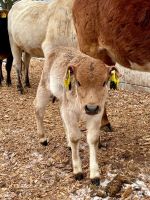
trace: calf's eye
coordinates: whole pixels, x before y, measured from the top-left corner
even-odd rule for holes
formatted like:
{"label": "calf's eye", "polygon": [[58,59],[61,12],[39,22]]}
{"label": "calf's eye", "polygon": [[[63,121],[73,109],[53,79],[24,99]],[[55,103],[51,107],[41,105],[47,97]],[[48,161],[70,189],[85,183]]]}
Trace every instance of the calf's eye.
{"label": "calf's eye", "polygon": [[103,84],[103,88],[106,84],[106,80]]}
{"label": "calf's eye", "polygon": [[80,82],[78,80],[77,82],[77,86],[81,86]]}

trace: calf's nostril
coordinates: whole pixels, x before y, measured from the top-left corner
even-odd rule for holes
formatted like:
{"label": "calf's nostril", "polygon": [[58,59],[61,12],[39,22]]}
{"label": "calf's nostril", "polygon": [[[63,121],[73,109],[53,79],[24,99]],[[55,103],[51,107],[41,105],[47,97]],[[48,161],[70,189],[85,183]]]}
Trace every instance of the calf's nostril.
{"label": "calf's nostril", "polygon": [[92,114],[90,115],[94,114],[97,114],[100,110],[99,106],[95,105],[86,105],[85,108],[85,110],[87,114]]}

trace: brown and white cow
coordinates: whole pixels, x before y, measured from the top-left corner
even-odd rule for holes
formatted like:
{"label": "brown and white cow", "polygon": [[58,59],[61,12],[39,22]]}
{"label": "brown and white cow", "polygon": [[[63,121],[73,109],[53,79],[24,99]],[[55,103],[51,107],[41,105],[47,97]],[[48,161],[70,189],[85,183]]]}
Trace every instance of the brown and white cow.
{"label": "brown and white cow", "polygon": [[123,0],[74,0],[73,10],[74,22],[76,27],[79,44],[81,51],[91,56],[102,59],[106,64],[111,65],[115,64],[117,62],[123,66],[129,68],[137,70],[146,71],[150,72],[150,0],[133,0],[129,1]]}
{"label": "brown and white cow", "polygon": [[10,10],[8,16],[8,28],[10,41],[12,52],[14,59],[13,63],[16,69],[18,77],[18,89],[22,94],[23,90],[21,80],[21,60],[22,52],[25,52],[24,61],[26,72],[26,86],[30,86],[28,75],[28,69],[31,56],[38,57],[47,57],[47,52],[49,53],[50,50],[57,46],[64,46],[77,47],[77,39],[72,17],[72,6],[73,0],[53,0],[49,2],[39,1],[26,0],[22,0],[15,3]]}
{"label": "brown and white cow", "polygon": [[44,131],[43,124],[43,119],[46,106],[48,104],[50,96],[53,95],[59,99],[61,103],[61,107],[60,109],[63,122],[69,147],[71,147],[72,153],[73,172],[75,176],[75,178],[79,180],[83,178],[80,156],[79,155],[79,142],[81,137],[81,133],[78,124],[81,119],[85,120],[87,129],[87,141],[89,145],[90,153],[90,177],[93,184],[99,185],[99,169],[96,157],[96,152],[98,144],[99,138],[99,129],[104,110],[105,103],[108,92],[107,84],[112,70],[117,69],[113,67],[107,67],[103,62],[98,59],[95,59],[88,56],[75,49],[61,47],[47,55],[40,81],[37,91],[36,97],[34,103],[36,112],[37,130],[42,144],[47,145],[47,138]]}

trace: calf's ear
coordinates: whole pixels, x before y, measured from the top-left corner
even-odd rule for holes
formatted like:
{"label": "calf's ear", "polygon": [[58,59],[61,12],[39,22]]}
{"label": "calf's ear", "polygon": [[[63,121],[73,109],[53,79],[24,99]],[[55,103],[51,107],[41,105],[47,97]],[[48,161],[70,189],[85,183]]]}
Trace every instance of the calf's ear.
{"label": "calf's ear", "polygon": [[68,67],[65,74],[64,82],[64,86],[66,90],[71,90],[72,89],[72,85],[74,81],[74,66],[68,66]]}
{"label": "calf's ear", "polygon": [[115,89],[113,90],[118,89],[119,82],[120,82],[119,78],[122,76],[118,70],[115,66],[111,66],[110,68],[109,66],[109,77],[110,85],[110,89]]}

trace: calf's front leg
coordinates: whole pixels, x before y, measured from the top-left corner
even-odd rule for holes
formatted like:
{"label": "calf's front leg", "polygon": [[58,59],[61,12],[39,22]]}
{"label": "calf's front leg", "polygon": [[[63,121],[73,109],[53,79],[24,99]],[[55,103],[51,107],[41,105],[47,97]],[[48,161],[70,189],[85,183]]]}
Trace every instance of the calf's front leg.
{"label": "calf's front leg", "polygon": [[81,134],[80,130],[78,126],[78,122],[77,117],[73,111],[66,110],[66,105],[62,106],[61,111],[62,118],[65,126],[67,141],[68,142],[70,147],[71,147],[72,153],[72,158],[73,172],[76,180],[80,180],[83,179],[83,176],[81,164],[81,160],[79,154],[79,143],[81,138]]}
{"label": "calf's front leg", "polygon": [[88,132],[87,133],[87,141],[89,146],[90,162],[89,161],[90,165],[90,177],[92,184],[98,185],[100,184],[100,180],[99,167],[97,161],[97,151],[99,139],[99,122],[93,122],[93,120],[90,120],[87,125]]}

